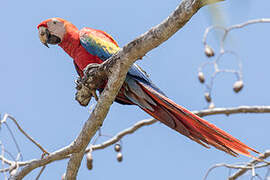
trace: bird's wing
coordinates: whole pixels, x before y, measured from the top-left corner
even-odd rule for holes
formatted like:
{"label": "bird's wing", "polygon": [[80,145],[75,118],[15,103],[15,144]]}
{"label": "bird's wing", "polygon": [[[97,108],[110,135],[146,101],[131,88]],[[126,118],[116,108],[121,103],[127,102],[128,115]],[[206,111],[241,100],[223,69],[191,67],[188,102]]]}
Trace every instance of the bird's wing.
{"label": "bird's wing", "polygon": [[116,42],[110,35],[103,31],[90,28],[82,28],[84,29],[80,30],[80,35],[79,33],[81,45],[91,54],[98,57],[102,60],[104,61],[110,57],[114,54],[119,51],[120,48]]}
{"label": "bird's wing", "polygon": [[[110,35],[103,31],[90,28],[83,28],[80,32],[80,40],[81,44],[87,51],[88,52],[93,55],[96,56],[103,61],[107,60],[109,58],[114,54],[120,50],[120,48],[117,43]],[[145,81],[147,83],[151,82],[150,78],[149,78],[146,74],[138,65],[134,64],[130,69],[128,73],[131,76],[139,80]]]}
{"label": "bird's wing", "polygon": [[[103,61],[107,60],[109,58],[120,50],[120,48],[117,43],[110,35],[103,31],[90,28],[83,28],[80,32],[80,40],[81,44],[87,51],[88,52],[93,55],[96,56]],[[127,77],[124,84],[130,89],[132,90],[132,93],[126,93],[126,90],[122,97],[120,97],[120,92],[119,97],[121,99],[122,103],[126,97],[130,101],[131,101],[136,104],[146,108],[145,103],[142,103],[144,102],[140,100],[140,98],[144,98],[149,99],[140,94],[140,88],[136,82],[140,82],[146,84],[154,89],[160,93],[163,94],[152,82],[148,76],[138,65],[134,64],[133,64],[127,74]],[[135,96],[139,97],[135,99]]]}

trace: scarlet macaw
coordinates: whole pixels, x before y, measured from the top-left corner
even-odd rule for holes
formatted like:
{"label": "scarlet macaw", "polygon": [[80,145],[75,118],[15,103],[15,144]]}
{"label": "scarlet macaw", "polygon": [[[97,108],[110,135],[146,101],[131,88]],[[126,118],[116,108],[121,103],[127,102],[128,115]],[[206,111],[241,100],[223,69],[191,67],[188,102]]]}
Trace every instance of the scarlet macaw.
{"label": "scarlet macaw", "polygon": [[[115,100],[118,103],[130,105],[136,105],[149,114],[166,125],[207,148],[211,145],[218,149],[235,156],[239,153],[251,157],[250,151],[257,152],[229,134],[177,104],[168,98],[150,79],[138,65],[134,64],[129,70],[123,85]],[[108,34],[103,31],[90,28],[85,28],[78,30],[72,23],[60,18],[51,18],[42,22],[37,26],[41,42],[45,45],[51,44],[55,45],[57,44],[67,53],[73,58],[75,67],[79,75],[82,77],[84,68],[91,63],[101,63],[110,57],[120,49],[116,41]],[[102,87],[98,90],[102,91]]]}

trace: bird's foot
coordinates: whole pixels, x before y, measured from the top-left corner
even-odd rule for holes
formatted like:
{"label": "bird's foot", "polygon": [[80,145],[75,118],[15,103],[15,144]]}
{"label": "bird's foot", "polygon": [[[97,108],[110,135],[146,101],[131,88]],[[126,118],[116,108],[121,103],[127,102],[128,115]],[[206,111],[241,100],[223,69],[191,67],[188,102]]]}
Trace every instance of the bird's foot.
{"label": "bird's foot", "polygon": [[96,101],[98,101],[98,97],[96,93],[96,90],[102,86],[106,80],[107,79],[107,75],[103,68],[101,64],[97,64],[93,63],[88,65],[87,66],[84,70],[84,76],[83,78],[79,78],[75,81],[77,90],[75,99],[83,106],[87,106],[89,103],[93,95]]}
{"label": "bird's foot", "polygon": [[87,88],[84,84],[80,83],[82,84],[77,85],[76,90],[77,88],[77,91],[75,95],[75,99],[79,102],[79,104],[83,106],[87,106],[89,103],[91,99],[92,95],[92,94],[89,88]]}

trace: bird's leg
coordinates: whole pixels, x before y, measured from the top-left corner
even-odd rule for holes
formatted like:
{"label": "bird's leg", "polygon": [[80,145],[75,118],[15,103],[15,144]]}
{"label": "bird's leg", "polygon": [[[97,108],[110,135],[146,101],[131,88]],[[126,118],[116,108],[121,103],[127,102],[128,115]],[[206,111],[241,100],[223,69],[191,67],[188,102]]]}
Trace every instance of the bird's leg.
{"label": "bird's leg", "polygon": [[81,78],[80,76],[75,82],[77,86],[76,88],[77,90],[76,96],[76,100],[83,106],[87,106],[88,105],[90,101],[92,96],[94,97],[96,101],[98,101],[98,97],[96,93],[96,90],[103,85],[107,78],[107,75],[102,66],[102,64],[98,64],[92,63],[88,65],[87,66],[84,70],[84,76]]}

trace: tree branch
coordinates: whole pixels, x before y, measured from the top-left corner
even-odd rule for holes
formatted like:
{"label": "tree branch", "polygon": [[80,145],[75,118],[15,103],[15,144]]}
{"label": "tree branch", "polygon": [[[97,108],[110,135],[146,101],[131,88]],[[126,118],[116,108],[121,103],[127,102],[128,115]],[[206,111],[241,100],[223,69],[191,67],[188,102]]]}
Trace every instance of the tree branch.
{"label": "tree branch", "polygon": [[[25,132],[14,117],[6,113],[3,118],[0,122],[0,128],[1,126],[1,125],[7,122],[7,118],[8,119],[12,120],[21,133],[27,138],[34,144],[45,154],[49,154],[44,148],[29,135]],[[15,142],[17,147],[18,147],[17,142]],[[14,141],[14,138],[13,139]]]}
{"label": "tree branch", "polygon": [[[19,167],[23,167],[16,175],[15,177],[11,177],[10,180],[16,179],[21,179],[33,170],[39,167],[41,167],[55,161],[70,158],[69,154],[70,155],[73,151],[72,146],[70,145],[52,153],[42,159],[35,159],[27,161],[21,162],[16,162],[16,163]],[[250,113],[270,113],[270,106],[239,106],[241,107],[227,108],[219,108],[209,109],[198,111],[194,111],[192,112],[202,117],[203,116],[207,116],[220,114],[231,115],[229,114]],[[135,132],[142,127],[153,124],[154,123],[158,121],[154,119],[145,119],[147,120],[143,120],[136,123],[132,126],[122,131],[110,139],[100,144],[91,146],[92,150],[96,150],[103,149],[117,142],[125,136],[129,134],[131,134]],[[10,165],[14,164],[14,162],[5,158],[5,157],[0,156],[0,160],[5,162],[6,164]],[[90,148],[87,148],[85,152],[85,153],[89,152]],[[0,172],[7,171],[7,169],[3,170],[0,170]]]}
{"label": "tree branch", "polygon": [[36,167],[40,165],[43,166],[47,163],[63,158],[70,154],[72,154],[68,163],[65,179],[70,180],[75,180],[86,148],[92,138],[102,124],[108,112],[110,107],[123,83],[130,66],[138,59],[144,56],[148,52],[158,46],[169,38],[189,21],[192,16],[203,6],[207,3],[214,3],[222,0],[213,0],[209,1],[197,0],[183,0],[179,6],[176,9],[168,18],[158,25],[126,45],[116,54],[102,64],[103,70],[107,72],[108,78],[107,84],[98,100],[97,105],[84,125],[80,133],[73,143],[67,147],[49,155],[40,160],[35,160],[29,164],[19,172],[10,178],[19,180]]}
{"label": "tree branch", "polygon": [[238,106],[240,107],[226,108],[219,108],[209,109],[198,111],[194,111],[192,112],[196,114],[201,117],[211,115],[223,114],[228,115],[232,114],[247,113],[270,113],[270,106]]}
{"label": "tree branch", "polygon": [[236,24],[228,27],[225,27],[217,25],[211,26],[206,29],[203,38],[203,44],[206,45],[207,45],[207,39],[209,32],[213,30],[214,29],[219,29],[224,31],[223,37],[221,38],[220,45],[220,52],[221,54],[224,53],[225,50],[224,49],[225,41],[230,31],[237,29],[240,29],[253,24],[264,23],[270,23],[270,18],[262,18],[260,19],[249,20],[245,22],[240,24]]}
{"label": "tree branch", "polygon": [[[154,124],[155,122],[159,122],[156,119],[152,118],[153,119],[148,119],[142,120],[136,123],[132,126],[120,132],[113,137],[106,141],[100,144],[96,145],[92,145],[91,148],[92,150],[96,150],[103,149],[118,142],[119,141],[125,136],[129,134],[133,134],[136,131],[142,127]],[[86,153],[90,151],[90,148],[87,148],[86,151]]]}
{"label": "tree branch", "polygon": [[[238,169],[238,171],[231,176],[227,178],[229,179],[227,180],[234,180],[241,176],[246,172],[250,170],[252,170],[252,177],[251,179],[258,175],[255,173],[255,169],[263,168],[268,166],[270,165],[269,162],[263,161],[254,160],[248,163],[242,164],[244,163],[238,164],[230,164],[222,163],[216,164],[210,168],[209,168],[204,177],[203,180],[206,180],[208,177],[211,171],[212,171],[217,168],[221,167],[225,167],[229,169]],[[261,160],[265,159],[270,156],[270,150],[266,150],[264,153],[259,156],[259,157]],[[264,164],[256,165],[259,163],[263,163]]]}
{"label": "tree branch", "polygon": [[[238,178],[247,172],[247,171],[253,169],[251,168],[262,161],[254,160],[253,160],[251,161],[243,168],[239,170],[228,178],[228,180],[234,180]],[[266,151],[257,158],[261,159],[265,159],[269,157],[270,155],[270,150],[268,150]],[[261,167],[269,166],[270,165],[269,163],[266,163],[260,166]]]}
{"label": "tree branch", "polygon": [[[255,169],[263,168],[269,166],[270,166],[270,163],[265,161],[262,161],[270,156],[270,150],[267,150],[257,158],[261,159],[259,160],[261,161],[256,160],[252,160],[251,162],[243,164],[244,163],[238,164],[230,164],[222,163],[216,164],[210,168],[209,168],[204,177],[203,180],[206,180],[208,177],[211,171],[212,171],[217,168],[221,167],[225,167],[229,169],[238,169],[238,171],[229,177],[228,176],[228,180],[234,180],[238,178],[248,171],[251,170],[252,170],[252,179],[257,176],[259,175],[257,173],[256,175]],[[263,163],[264,164],[259,164],[259,163]]]}

